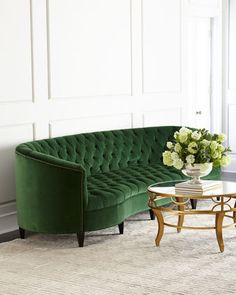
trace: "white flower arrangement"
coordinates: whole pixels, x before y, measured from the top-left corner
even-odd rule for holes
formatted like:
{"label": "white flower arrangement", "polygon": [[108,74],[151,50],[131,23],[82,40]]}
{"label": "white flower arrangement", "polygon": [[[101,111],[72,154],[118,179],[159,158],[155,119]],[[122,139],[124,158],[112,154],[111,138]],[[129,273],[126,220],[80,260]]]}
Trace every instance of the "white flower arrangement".
{"label": "white flower arrangement", "polygon": [[232,150],[228,147],[225,147],[222,143],[225,141],[226,137],[224,134],[214,135],[210,134],[208,130],[204,129],[201,129],[193,131],[183,126],[180,130],[175,132],[173,141],[168,141],[166,145],[169,150],[163,151],[163,163],[168,166],[172,166],[179,170],[183,168],[186,164],[190,165],[197,164],[213,163],[213,167],[227,166],[230,162],[230,156],[226,154]]}

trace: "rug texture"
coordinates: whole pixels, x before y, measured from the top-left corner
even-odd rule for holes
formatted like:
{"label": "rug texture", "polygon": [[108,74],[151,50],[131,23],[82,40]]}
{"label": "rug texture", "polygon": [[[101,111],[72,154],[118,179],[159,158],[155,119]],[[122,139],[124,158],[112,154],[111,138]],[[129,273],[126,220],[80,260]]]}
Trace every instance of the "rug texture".
{"label": "rug texture", "polygon": [[[220,254],[214,230],[195,231],[191,230],[183,230],[178,234],[174,228],[166,227],[160,247],[156,247],[154,242],[157,230],[157,222],[149,220],[149,216],[146,212],[128,219],[125,223],[125,230],[123,235],[119,235],[117,227],[90,233],[86,235],[84,248],[78,248],[76,235],[32,235],[23,240],[17,239],[13,241],[0,244],[0,295],[7,295],[49,295],[58,294],[62,295],[93,294],[151,294],[196,295],[236,294],[236,231],[235,227],[224,229],[225,252]],[[185,225],[214,225],[214,216],[195,216],[186,218]],[[206,202],[201,202],[198,206],[205,206]],[[174,221],[173,218],[167,221]]]}

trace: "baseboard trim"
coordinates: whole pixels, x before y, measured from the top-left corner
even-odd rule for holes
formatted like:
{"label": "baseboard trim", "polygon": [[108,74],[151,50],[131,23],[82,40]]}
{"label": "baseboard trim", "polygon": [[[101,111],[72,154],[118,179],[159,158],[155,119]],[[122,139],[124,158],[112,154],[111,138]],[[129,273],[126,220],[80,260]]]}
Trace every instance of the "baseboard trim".
{"label": "baseboard trim", "polygon": [[222,179],[225,180],[232,181],[236,182],[236,171],[223,171],[222,174]]}
{"label": "baseboard trim", "polygon": [[19,238],[19,231],[17,230],[9,232],[2,234],[0,234],[0,243],[6,242]]}
{"label": "baseboard trim", "polygon": [[224,170],[223,169],[222,173],[227,175],[231,175],[234,176],[232,175],[236,176],[236,171]]}
{"label": "baseboard trim", "polygon": [[14,201],[6,203],[3,204],[0,204],[0,235],[7,233],[16,231],[18,227],[17,227],[16,208],[16,202]]}

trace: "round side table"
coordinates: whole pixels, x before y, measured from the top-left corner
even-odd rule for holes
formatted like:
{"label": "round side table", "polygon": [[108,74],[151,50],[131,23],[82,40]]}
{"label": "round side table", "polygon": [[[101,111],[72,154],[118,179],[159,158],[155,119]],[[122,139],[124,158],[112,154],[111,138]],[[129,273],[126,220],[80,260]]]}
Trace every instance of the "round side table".
{"label": "round side table", "polygon": [[[170,181],[166,182],[160,182],[153,184],[148,187],[148,205],[153,211],[157,219],[158,225],[158,232],[155,240],[156,246],[159,246],[164,232],[164,226],[168,226],[176,228],[178,233],[183,229],[192,229],[199,230],[214,229],[216,232],[217,241],[221,252],[224,252],[224,244],[222,234],[222,229],[228,227],[236,225],[236,183],[225,181],[215,181],[217,186],[213,189],[205,191],[201,193],[192,191],[189,192],[183,191],[183,193],[175,191],[175,185],[184,181]],[[188,226],[184,226],[184,219],[186,215],[204,215],[215,215],[215,225],[210,227],[199,226],[195,227]],[[211,201],[207,208],[201,209],[193,210],[190,205],[191,200],[209,200]],[[173,215],[178,215],[178,220],[177,224],[172,224],[165,222],[163,212],[167,212]],[[163,198],[166,198],[170,200],[170,206],[159,206],[157,201]],[[224,218],[230,218],[234,220],[231,224],[223,225]]]}

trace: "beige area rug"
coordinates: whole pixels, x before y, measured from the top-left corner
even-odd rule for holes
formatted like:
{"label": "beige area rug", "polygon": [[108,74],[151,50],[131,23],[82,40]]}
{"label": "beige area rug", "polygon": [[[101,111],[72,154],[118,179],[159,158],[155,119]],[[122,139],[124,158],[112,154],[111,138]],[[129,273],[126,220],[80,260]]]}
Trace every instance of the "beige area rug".
{"label": "beige area rug", "polygon": [[[170,294],[176,295],[185,294],[191,295],[210,294],[236,294],[236,228],[228,228],[224,230],[225,253],[219,252],[214,230],[197,231],[185,230],[178,234],[174,228],[166,228],[165,233],[159,248],[155,247],[154,240],[156,235],[157,223],[148,219],[148,213],[142,213],[126,221],[124,235],[119,235],[117,227],[91,233],[86,236],[85,248],[77,248],[76,235],[33,235],[24,240],[19,239],[9,242],[0,244],[0,295],[21,294],[27,295],[80,294]],[[214,224],[213,217],[199,216],[186,219],[186,224]]]}

